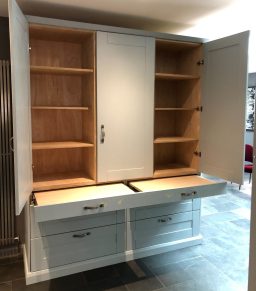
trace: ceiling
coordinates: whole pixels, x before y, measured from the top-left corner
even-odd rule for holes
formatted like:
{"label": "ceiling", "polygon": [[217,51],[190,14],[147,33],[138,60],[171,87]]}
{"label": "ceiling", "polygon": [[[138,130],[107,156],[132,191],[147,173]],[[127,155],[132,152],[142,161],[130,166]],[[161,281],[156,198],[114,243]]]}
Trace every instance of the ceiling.
{"label": "ceiling", "polygon": [[[152,0],[65,0],[16,0],[25,14],[47,17],[79,21],[125,27],[156,31],[176,33],[194,26],[200,18],[204,18],[212,14],[222,10],[242,0]],[[8,0],[0,0],[0,16],[7,16],[7,7]]]}

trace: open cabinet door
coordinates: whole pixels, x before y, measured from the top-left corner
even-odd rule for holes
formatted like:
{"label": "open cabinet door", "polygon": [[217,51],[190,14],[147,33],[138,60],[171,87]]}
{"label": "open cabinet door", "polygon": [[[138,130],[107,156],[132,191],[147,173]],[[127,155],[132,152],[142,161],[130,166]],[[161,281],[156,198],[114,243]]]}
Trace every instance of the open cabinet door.
{"label": "open cabinet door", "polygon": [[15,1],[13,0],[9,0],[8,4],[9,12],[10,41],[11,59],[12,96],[13,116],[14,148],[15,189],[16,205],[16,215],[19,215],[32,191],[32,168],[31,145],[31,124],[30,101],[30,77],[29,54],[29,38],[28,23],[25,17]]}
{"label": "open cabinet door", "polygon": [[206,43],[204,47],[204,53],[205,57],[203,75],[203,89],[202,104],[203,108],[202,115],[201,141],[200,146],[202,151],[201,164],[201,172],[222,178],[239,184],[243,184],[244,147],[245,139],[245,123],[246,101],[247,79],[247,68],[248,50],[249,32],[242,33]]}

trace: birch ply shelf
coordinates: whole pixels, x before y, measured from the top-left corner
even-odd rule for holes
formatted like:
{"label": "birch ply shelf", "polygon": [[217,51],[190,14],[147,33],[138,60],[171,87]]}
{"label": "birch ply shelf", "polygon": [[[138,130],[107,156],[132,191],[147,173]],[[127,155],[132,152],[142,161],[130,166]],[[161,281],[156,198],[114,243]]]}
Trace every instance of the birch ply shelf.
{"label": "birch ply shelf", "polygon": [[155,178],[167,177],[183,175],[190,175],[197,174],[198,172],[196,169],[189,167],[183,164],[176,163],[172,163],[174,164],[171,164],[156,166],[155,169],[153,176]]}
{"label": "birch ply shelf", "polygon": [[85,173],[79,172],[70,172],[66,173],[56,173],[52,174],[42,175],[38,177],[34,177],[33,188],[34,191],[41,191],[53,189],[57,189],[75,187],[90,185],[94,185],[95,181],[86,176]]}
{"label": "birch ply shelf", "polygon": [[44,73],[53,74],[72,75],[84,75],[89,73],[93,73],[94,70],[92,69],[73,68],[60,67],[44,66],[43,66],[32,66],[30,67],[31,73]]}
{"label": "birch ply shelf", "polygon": [[155,75],[156,79],[160,79],[175,80],[188,80],[199,79],[200,77],[196,75],[192,75],[178,74],[162,73],[156,73]]}
{"label": "birch ply shelf", "polygon": [[172,143],[189,142],[197,141],[199,140],[195,138],[183,137],[159,137],[154,140],[154,144],[167,143]]}
{"label": "birch ply shelf", "polygon": [[88,107],[84,107],[62,106],[32,106],[32,109],[35,110],[71,110],[86,111],[90,109]]}
{"label": "birch ply shelf", "polygon": [[68,141],[64,141],[66,142],[37,142],[32,144],[32,149],[35,150],[40,150],[53,149],[57,149],[74,148],[80,148],[93,147],[94,145],[90,143],[80,142]]}

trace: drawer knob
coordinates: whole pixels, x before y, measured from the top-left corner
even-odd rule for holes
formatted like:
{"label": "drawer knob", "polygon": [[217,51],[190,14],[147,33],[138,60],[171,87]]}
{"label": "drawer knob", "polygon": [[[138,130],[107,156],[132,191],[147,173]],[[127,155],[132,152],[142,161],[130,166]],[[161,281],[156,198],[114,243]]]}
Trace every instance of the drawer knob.
{"label": "drawer knob", "polygon": [[83,237],[88,236],[92,233],[88,232],[87,233],[79,234],[75,234],[74,233],[73,238],[85,238]]}
{"label": "drawer knob", "polygon": [[181,193],[181,196],[184,197],[190,197],[195,195],[198,193],[196,191],[192,191],[192,192],[185,193]]}
{"label": "drawer knob", "polygon": [[84,206],[83,209],[86,210],[92,210],[102,208],[104,207],[104,204],[98,204],[100,205],[92,206]]}

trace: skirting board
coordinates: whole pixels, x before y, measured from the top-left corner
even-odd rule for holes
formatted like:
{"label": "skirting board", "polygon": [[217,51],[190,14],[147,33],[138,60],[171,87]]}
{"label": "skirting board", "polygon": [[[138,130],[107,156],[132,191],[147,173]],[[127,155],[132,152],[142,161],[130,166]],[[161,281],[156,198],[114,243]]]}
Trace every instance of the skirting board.
{"label": "skirting board", "polygon": [[83,261],[61,266],[34,272],[30,272],[28,269],[27,257],[25,245],[23,245],[24,267],[25,271],[26,283],[28,285],[68,275],[85,271],[102,267],[119,263],[136,259],[165,252],[171,251],[201,244],[202,240],[202,236],[200,235],[195,237],[194,237],[172,242],[159,245],[136,250],[127,251],[123,253],[120,253],[103,257]]}

